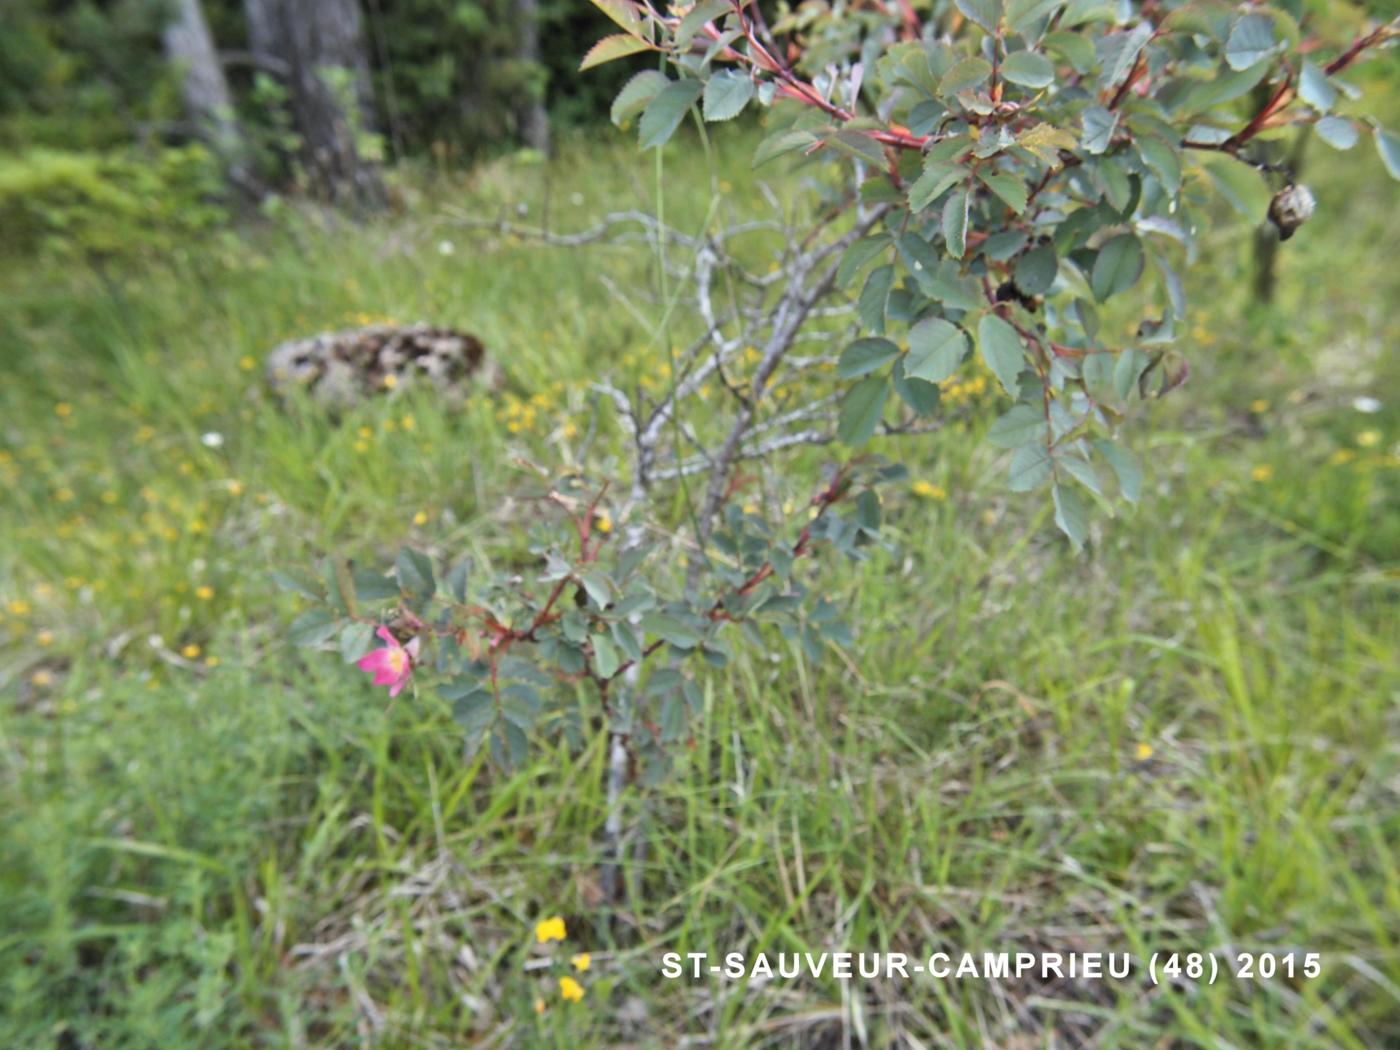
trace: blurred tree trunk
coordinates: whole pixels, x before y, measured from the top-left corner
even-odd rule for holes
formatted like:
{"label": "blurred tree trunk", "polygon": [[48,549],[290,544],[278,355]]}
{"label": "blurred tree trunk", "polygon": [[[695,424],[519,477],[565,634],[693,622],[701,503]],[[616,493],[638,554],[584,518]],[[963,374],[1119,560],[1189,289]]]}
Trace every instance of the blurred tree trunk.
{"label": "blurred tree trunk", "polygon": [[365,155],[363,136],[373,132],[373,106],[359,0],[245,0],[251,50],[255,57],[286,68],[285,84],[307,167],[321,192],[333,201],[374,209],[387,202],[376,160]]}
{"label": "blurred tree trunk", "polygon": [[[531,90],[516,112],[521,139],[527,146],[547,154],[550,147],[550,131],[547,114],[543,101],[542,86]],[[539,70],[539,20],[537,0],[512,0],[518,25],[519,39],[518,58],[529,68]]]}
{"label": "blurred tree trunk", "polygon": [[170,21],[166,24],[162,36],[166,56],[182,73],[182,95],[185,109],[199,136],[207,142],[224,164],[229,180],[242,190],[257,191],[249,167],[245,140],[236,120],[231,93],[199,0],[173,0]]}

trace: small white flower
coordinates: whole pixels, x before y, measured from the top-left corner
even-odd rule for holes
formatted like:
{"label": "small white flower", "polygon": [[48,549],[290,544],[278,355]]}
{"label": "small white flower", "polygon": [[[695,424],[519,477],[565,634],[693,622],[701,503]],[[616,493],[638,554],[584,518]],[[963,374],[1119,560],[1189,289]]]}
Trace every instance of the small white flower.
{"label": "small white flower", "polygon": [[440,255],[446,257],[455,254],[455,244],[449,240],[443,240],[438,243],[437,250]]}
{"label": "small white flower", "polygon": [[1381,410],[1382,406],[1381,402],[1375,398],[1367,396],[1359,396],[1353,400],[1352,407],[1357,411],[1364,414],[1376,414]]}
{"label": "small white flower", "polygon": [[221,448],[224,443],[224,438],[222,434],[218,432],[211,431],[204,433],[201,437],[201,443],[205,446],[211,449]]}
{"label": "small white flower", "polygon": [[570,197],[570,202],[575,206],[581,206],[584,202],[584,197],[582,193],[574,190]]}

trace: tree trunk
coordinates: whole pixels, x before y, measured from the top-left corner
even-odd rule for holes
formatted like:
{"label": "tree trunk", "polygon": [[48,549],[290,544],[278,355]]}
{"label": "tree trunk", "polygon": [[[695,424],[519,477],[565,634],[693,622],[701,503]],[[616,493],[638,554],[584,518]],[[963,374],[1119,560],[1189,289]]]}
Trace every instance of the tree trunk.
{"label": "tree trunk", "polygon": [[[550,131],[547,113],[542,99],[543,89],[533,87],[517,110],[517,121],[521,138],[526,145],[547,155],[550,148]],[[537,0],[513,0],[519,29],[518,58],[525,64],[533,68],[539,69],[539,52],[538,5]]]}
{"label": "tree trunk", "polygon": [[303,159],[319,191],[335,202],[373,208],[384,205],[386,197],[375,161],[364,154],[361,136],[373,132],[373,106],[359,0],[245,0],[251,49],[255,57],[286,68],[285,82],[295,125],[302,141]]}
{"label": "tree trunk", "polygon": [[199,0],[175,0],[171,17],[162,34],[165,53],[170,62],[180,68],[182,75],[182,95],[185,109],[199,136],[207,142],[224,164],[230,181],[244,189],[253,189],[253,184],[247,161],[246,144],[235,117],[231,93]]}

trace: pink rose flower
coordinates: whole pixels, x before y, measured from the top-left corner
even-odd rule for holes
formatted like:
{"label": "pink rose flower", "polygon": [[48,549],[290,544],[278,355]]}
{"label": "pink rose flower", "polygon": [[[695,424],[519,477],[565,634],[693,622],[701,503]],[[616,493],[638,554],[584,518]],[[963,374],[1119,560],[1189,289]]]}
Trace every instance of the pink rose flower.
{"label": "pink rose flower", "polygon": [[374,675],[372,684],[376,686],[388,686],[390,698],[396,697],[411,678],[414,663],[419,653],[419,638],[415,637],[405,646],[400,644],[387,627],[381,626],[376,633],[386,643],[385,647],[371,651],[359,660],[357,665],[360,670]]}

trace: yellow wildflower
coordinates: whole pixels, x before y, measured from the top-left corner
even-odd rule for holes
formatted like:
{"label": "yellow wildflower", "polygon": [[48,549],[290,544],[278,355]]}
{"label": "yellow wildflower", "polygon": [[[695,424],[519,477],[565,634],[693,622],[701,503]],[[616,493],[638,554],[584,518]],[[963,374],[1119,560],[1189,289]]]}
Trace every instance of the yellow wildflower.
{"label": "yellow wildflower", "polygon": [[357,453],[362,454],[367,453],[370,447],[368,443],[362,440],[355,442],[354,449]]}
{"label": "yellow wildflower", "polygon": [[41,630],[36,636],[36,640],[39,645],[46,647],[52,645],[54,638],[52,631],[46,630]]}
{"label": "yellow wildflower", "polygon": [[583,972],[588,971],[591,966],[591,953],[576,953],[571,959],[571,963],[576,971]]}
{"label": "yellow wildflower", "polygon": [[228,493],[232,496],[236,497],[242,494],[244,490],[244,486],[240,481],[234,480],[230,480],[226,486]]}
{"label": "yellow wildflower", "polygon": [[383,385],[386,389],[393,390],[398,384],[398,380],[396,376],[392,374],[386,374],[383,379]]}
{"label": "yellow wildflower", "polygon": [[415,429],[416,425],[416,418],[411,414],[406,414],[400,418],[400,427],[406,431],[411,431]]}
{"label": "yellow wildflower", "polygon": [[923,480],[917,480],[911,486],[911,493],[920,498],[935,501],[944,501],[947,497],[947,492],[942,486]]}
{"label": "yellow wildflower", "polygon": [[413,516],[413,523],[418,526],[422,526],[426,524],[428,520],[428,516],[425,511],[420,510]]}
{"label": "yellow wildflower", "polygon": [[8,604],[8,609],[11,614],[18,617],[26,616],[30,610],[30,605],[25,599],[13,599]]}
{"label": "yellow wildflower", "polygon": [[1368,429],[1357,434],[1355,440],[1357,445],[1362,448],[1371,448],[1375,447],[1380,443],[1381,437],[1380,431],[1375,429]]}
{"label": "yellow wildflower", "polygon": [[202,651],[200,646],[192,643],[185,646],[181,651],[181,655],[190,660],[194,660],[200,656]]}
{"label": "yellow wildflower", "polygon": [[541,998],[537,998],[534,1000],[533,1007],[536,1014],[544,1014],[546,1007],[545,1001]]}
{"label": "yellow wildflower", "polygon": [[1261,415],[1267,412],[1271,406],[1268,400],[1260,398],[1253,401],[1250,405],[1250,411],[1257,415]]}
{"label": "yellow wildflower", "polygon": [[1255,466],[1251,472],[1251,479],[1256,482],[1267,482],[1273,477],[1273,470],[1272,466],[1265,464]]}
{"label": "yellow wildflower", "polygon": [[218,666],[220,662],[218,657],[212,655],[205,658],[204,662],[206,666],[213,668]]}
{"label": "yellow wildflower", "polygon": [[59,402],[54,407],[55,414],[62,418],[69,418],[73,410],[71,405],[65,402]]}
{"label": "yellow wildflower", "polygon": [[595,524],[598,531],[604,534],[609,534],[613,529],[613,524],[609,515],[605,512],[601,512],[597,514]]}
{"label": "yellow wildflower", "polygon": [[256,363],[253,357],[244,354],[238,361],[239,368],[245,371],[251,371],[256,367]]}
{"label": "yellow wildflower", "polygon": [[1330,465],[1339,466],[1351,462],[1355,457],[1355,453],[1353,449],[1344,448],[1336,450],[1329,460]]}
{"label": "yellow wildflower", "polygon": [[543,944],[553,940],[562,941],[566,936],[566,927],[562,917],[552,916],[538,922],[535,929],[537,943]]}
{"label": "yellow wildflower", "polygon": [[37,687],[45,687],[52,683],[52,676],[47,670],[38,670],[31,677],[31,683]]}
{"label": "yellow wildflower", "polygon": [[213,598],[215,593],[214,589],[207,585],[199,585],[195,591],[195,596],[200,600],[207,601]]}
{"label": "yellow wildflower", "polygon": [[560,994],[566,1001],[575,1002],[581,1001],[584,996],[584,990],[577,980],[570,976],[559,977]]}
{"label": "yellow wildflower", "polygon": [[1152,757],[1154,750],[1151,745],[1145,742],[1141,742],[1136,745],[1135,752],[1135,759],[1140,762],[1146,761]]}

